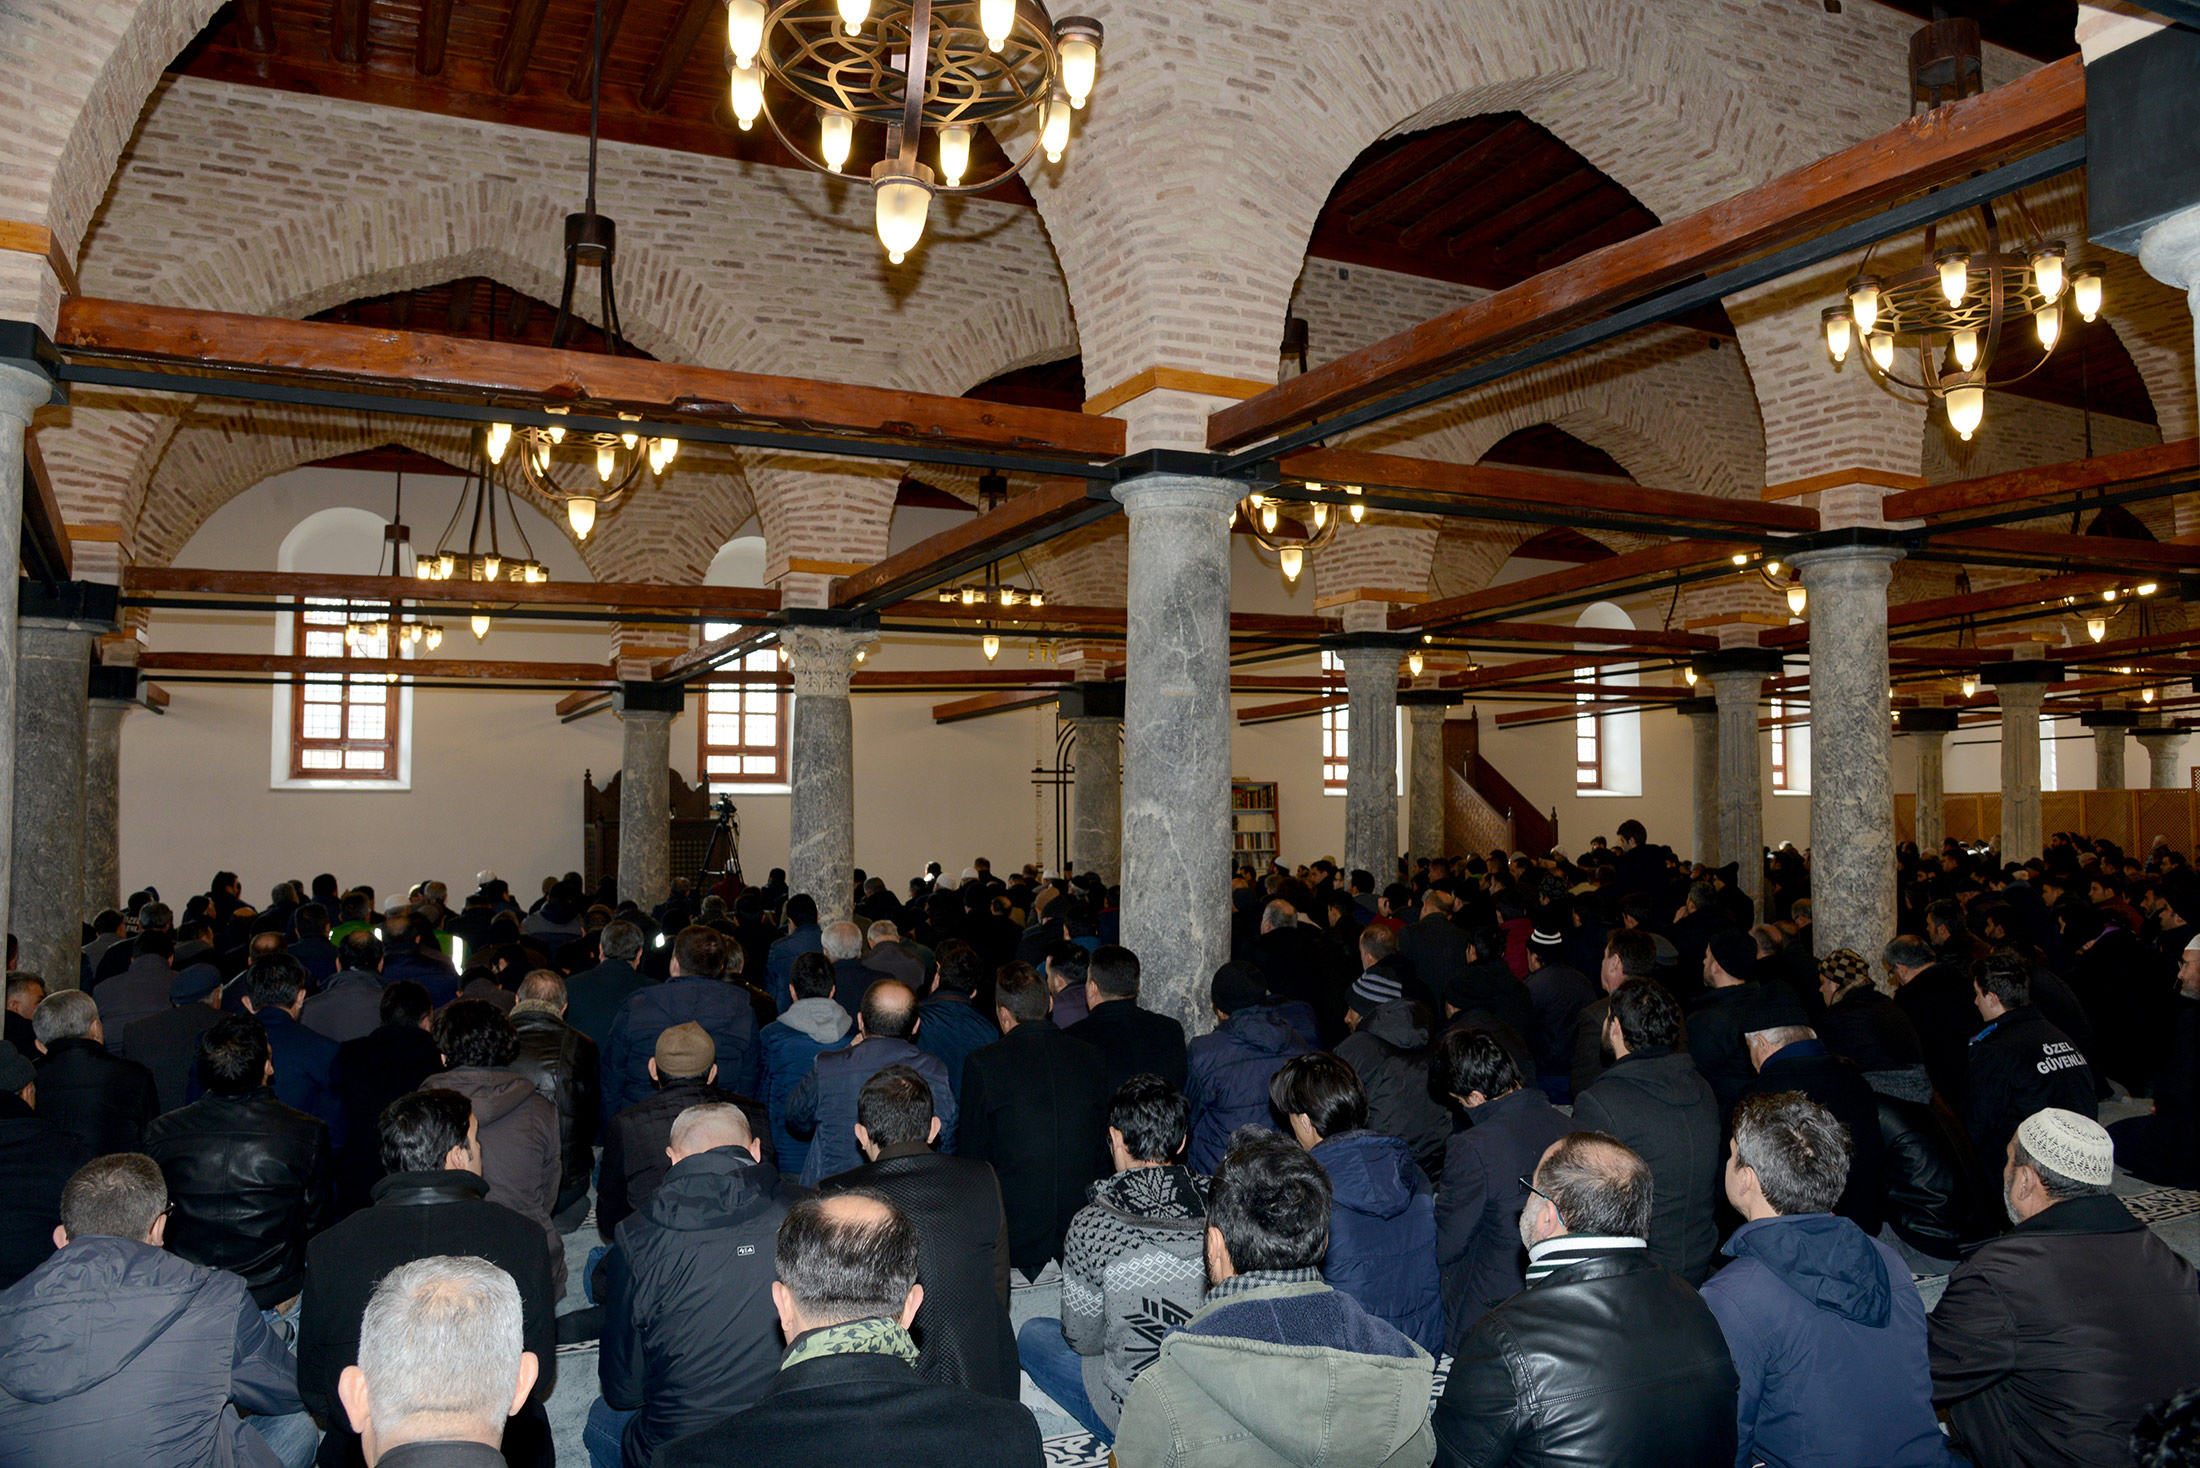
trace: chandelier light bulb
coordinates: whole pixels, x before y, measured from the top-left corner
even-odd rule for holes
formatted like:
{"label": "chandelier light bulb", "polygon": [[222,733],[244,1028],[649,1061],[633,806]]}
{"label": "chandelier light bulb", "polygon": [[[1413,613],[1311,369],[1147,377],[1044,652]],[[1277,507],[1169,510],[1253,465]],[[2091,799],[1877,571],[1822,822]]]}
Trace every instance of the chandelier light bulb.
{"label": "chandelier light bulb", "polygon": [[439,648],[443,639],[443,634],[440,625],[430,624],[426,630],[424,640],[428,649],[432,651]]}
{"label": "chandelier light bulb", "polygon": [[1968,290],[1969,256],[1965,251],[1953,250],[1941,253],[1935,260],[1943,295],[1951,306],[1961,304]]}
{"label": "chandelier light bulb", "polygon": [[2074,303],[2084,321],[2089,324],[2095,320],[2103,302],[2103,282],[2097,265],[2087,264],[2074,268],[2070,278]]}
{"label": "chandelier light bulb", "polygon": [[1684,669],[1684,679],[1687,686],[1692,687],[1696,686],[1699,680],[1699,675],[1693,666]]}
{"label": "chandelier light bulb", "polygon": [[620,436],[622,445],[630,451],[634,450],[640,441],[637,434],[633,432],[626,432]]}
{"label": "chandelier light bulb", "polygon": [[434,567],[432,561],[428,559],[417,559],[414,568],[415,577],[423,581],[432,579],[434,575]]}
{"label": "chandelier light bulb", "polygon": [[1795,583],[1786,588],[1786,599],[1791,615],[1798,617],[1804,616],[1807,606],[1807,590],[1801,583]]}
{"label": "chandelier light bulb", "polygon": [[2061,310],[2059,304],[2052,303],[2039,309],[2034,316],[2036,334],[2043,350],[2051,351],[2059,340]]}
{"label": "chandelier light bulb", "polygon": [[1270,501],[1263,504],[1260,513],[1263,533],[1274,534],[1279,523],[1279,512],[1275,502]]}
{"label": "chandelier light bulb", "polygon": [[1295,584],[1303,568],[1303,547],[1296,545],[1287,545],[1279,548],[1279,565],[1287,583]]}
{"label": "chandelier light bulb", "polygon": [[485,638],[490,628],[491,618],[485,609],[477,609],[472,612],[470,619],[471,630],[478,641]]}
{"label": "chandelier light bulb", "polygon": [[1734,553],[1731,558],[1732,564],[1739,568],[1747,565],[1748,557],[1746,553]]}
{"label": "chandelier light bulb", "polygon": [[972,131],[969,126],[956,124],[940,128],[938,142],[941,174],[949,188],[959,186],[967,172],[972,142]]}
{"label": "chandelier light bulb", "polygon": [[1265,502],[1265,496],[1260,492],[1256,490],[1249,493],[1247,497],[1247,503],[1253,511],[1258,512]]}
{"label": "chandelier light bulb", "polygon": [[1890,371],[1893,363],[1895,342],[1891,334],[1875,332],[1868,335],[1867,344],[1870,357],[1881,373]]}
{"label": "chandelier light bulb", "polygon": [[1050,163],[1060,163],[1069,138],[1071,110],[1068,98],[1058,89],[1046,105],[1041,135],[1041,142]]}
{"label": "chandelier light bulb", "polygon": [[975,588],[965,587],[961,593],[961,601],[966,606],[975,604],[979,595]]}
{"label": "chandelier light bulb", "polygon": [[568,521],[578,540],[585,540],[594,527],[597,518],[598,502],[594,497],[577,495],[567,499],[566,506]]}
{"label": "chandelier light bulb", "polygon": [[1877,276],[1861,275],[1850,281],[1848,288],[1848,301],[1858,332],[1871,334],[1878,318],[1881,283]]}
{"label": "chandelier light bulb", "polygon": [[2096,616],[2087,619],[2086,628],[2089,637],[2092,641],[2097,643],[2103,640],[2107,627],[2107,620],[2102,617]]}
{"label": "chandelier light bulb", "polygon": [[2153,582],[2144,582],[2139,584],[2134,588],[2134,592],[2137,596],[2146,597],[2154,595],[2158,589],[2158,584]]}
{"label": "chandelier light bulb", "polygon": [[1314,528],[1318,531],[1324,528],[1327,520],[1328,506],[1321,502],[1315,502],[1312,507]]}
{"label": "chandelier light bulb", "polygon": [[731,69],[729,94],[730,104],[740,130],[745,132],[751,130],[763,107],[763,81],[761,68],[755,66],[737,67]]}
{"label": "chandelier light bulb", "polygon": [[2058,241],[2042,245],[2032,256],[2030,261],[2034,274],[2035,285],[2043,298],[2051,303],[2059,300],[2065,285],[2065,249]]}
{"label": "chandelier light bulb", "polygon": [[551,444],[544,441],[539,441],[534,445],[533,454],[537,471],[546,473],[549,467],[551,456]]}
{"label": "chandelier light bulb", "polygon": [[[1351,520],[1355,523],[1362,523],[1365,511],[1364,505],[1355,502],[1349,507]],[[1356,486],[1345,486],[1345,493],[1356,497],[1363,495],[1363,490]]]}
{"label": "chandelier light bulb", "polygon": [[2102,595],[2103,601],[2112,603],[2117,599],[2118,593],[2114,587],[2104,591]]}
{"label": "chandelier light bulb", "polygon": [[781,644],[776,650],[779,663],[782,667],[786,666],[789,661],[789,652],[785,645]]}
{"label": "chandelier light bulb", "polygon": [[2152,704],[2154,700],[2154,690],[2151,686],[2141,689],[2141,696],[2143,703]]}
{"label": "chandelier light bulb", "polygon": [[1034,590],[1029,595],[1029,605],[1034,608],[1044,607],[1044,595],[1042,591]]}
{"label": "chandelier light bulb", "polygon": [[999,653],[1001,644],[998,635],[987,632],[982,639],[982,650],[986,659],[990,663],[996,659]]}
{"label": "chandelier light bulb", "polygon": [[680,441],[674,438],[666,437],[656,440],[662,452],[663,461],[668,467],[677,456],[680,446]]}
{"label": "chandelier light bulb", "polygon": [[449,579],[455,571],[456,558],[454,553],[447,551],[441,551],[436,558],[438,571],[440,579]]}
{"label": "chandelier light bulb", "polygon": [[823,158],[830,171],[836,174],[841,172],[852,152],[854,117],[850,114],[833,109],[820,109],[820,145]]}
{"label": "chandelier light bulb", "polygon": [[1844,362],[1853,342],[1853,320],[1848,311],[1838,307],[1831,307],[1822,312],[1822,327],[1825,344],[1832,361],[1837,364]]}
{"label": "chandelier light bulb", "polygon": [[1953,333],[1952,344],[1955,358],[1962,371],[1969,372],[1975,368],[1979,359],[1979,346],[1978,335],[1975,330],[1960,330]]}
{"label": "chandelier light bulb", "polygon": [[900,265],[922,237],[933,192],[931,171],[920,164],[908,165],[909,172],[897,160],[883,159],[874,167],[873,180],[876,199],[876,228],[891,262]]}
{"label": "chandelier light bulb", "polygon": [[1072,29],[1066,24],[1058,30],[1058,54],[1061,63],[1063,84],[1073,109],[1084,109],[1096,77],[1098,56],[1097,38],[1080,28]]}
{"label": "chandelier light bulb", "polygon": [[859,34],[862,26],[869,17],[871,10],[871,0],[838,0],[837,8],[847,35],[852,36]]}
{"label": "chandelier light bulb", "polygon": [[728,30],[728,45],[737,66],[745,68],[755,67],[760,52],[766,19],[765,0],[727,0]]}
{"label": "chandelier light bulb", "polygon": [[1969,441],[1982,422],[1985,393],[1983,387],[1967,386],[1951,389],[1946,396],[1946,405],[1949,422],[1963,441]]}
{"label": "chandelier light bulb", "polygon": [[562,425],[553,425],[546,430],[549,441],[555,445],[562,445],[567,432]]}
{"label": "chandelier light bulb", "polygon": [[1976,694],[1978,686],[1978,680],[1975,675],[1966,675],[1961,679],[1960,687],[1963,697],[1969,699]]}
{"label": "chandelier light bulb", "polygon": [[484,557],[482,564],[485,580],[494,581],[498,579],[502,568],[501,557],[494,552]]}
{"label": "chandelier light bulb", "polygon": [[485,446],[487,455],[492,464],[500,464],[513,436],[512,425],[501,423],[495,423],[490,426],[486,434]]}
{"label": "chandelier light bulb", "polygon": [[1016,14],[1016,0],[980,0],[980,27],[985,37],[990,51],[997,53],[1001,51],[1012,32]]}
{"label": "chandelier light bulb", "polygon": [[595,462],[600,481],[608,483],[616,467],[616,451],[610,444],[604,444],[597,448]]}
{"label": "chandelier light bulb", "polygon": [[1408,669],[1411,676],[1417,678],[1421,676],[1425,665],[1424,655],[1418,650],[1413,650],[1409,655],[1407,661]]}

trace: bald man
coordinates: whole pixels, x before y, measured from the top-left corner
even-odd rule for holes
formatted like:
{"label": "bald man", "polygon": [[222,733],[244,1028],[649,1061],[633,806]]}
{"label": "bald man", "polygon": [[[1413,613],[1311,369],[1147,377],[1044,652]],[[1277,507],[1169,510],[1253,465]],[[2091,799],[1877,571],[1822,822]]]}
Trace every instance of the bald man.
{"label": "bald man", "polygon": [[666,1154],[672,1167],[643,1209],[620,1224],[606,1261],[605,1318],[600,1361],[601,1396],[591,1407],[584,1435],[595,1468],[648,1463],[659,1446],[753,1405],[778,1370],[780,1343],[771,1292],[774,1238],[788,1207],[776,1168],[761,1161],[761,1146],[739,1106],[715,1101],[686,1108],[674,1119]]}
{"label": "bald man", "polygon": [[906,1065],[923,1077],[931,1089],[941,1130],[935,1148],[943,1154],[954,1151],[958,1105],[943,1061],[914,1044],[920,1025],[917,996],[907,984],[883,978],[866,988],[857,1016],[858,1036],[848,1049],[818,1054],[810,1073],[789,1093],[785,1105],[785,1122],[791,1134],[812,1140],[800,1180],[806,1187],[864,1164],[856,1137],[858,1102],[864,1083],[889,1065]]}

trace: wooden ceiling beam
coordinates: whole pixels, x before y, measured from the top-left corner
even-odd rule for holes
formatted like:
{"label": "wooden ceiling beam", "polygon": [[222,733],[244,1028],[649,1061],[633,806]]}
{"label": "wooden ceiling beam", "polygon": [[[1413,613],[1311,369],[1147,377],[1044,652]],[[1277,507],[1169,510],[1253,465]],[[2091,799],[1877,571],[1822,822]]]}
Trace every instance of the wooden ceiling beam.
{"label": "wooden ceiling beam", "polygon": [[547,12],[548,0],[513,0],[492,72],[492,82],[498,92],[510,97],[520,91]]}
{"label": "wooden ceiling beam", "polygon": [[415,43],[415,72],[422,77],[436,77],[442,73],[447,57],[449,32],[454,0],[421,0],[420,13]]}
{"label": "wooden ceiling beam", "polygon": [[1464,620],[1483,612],[1555,596],[1567,596],[1632,580],[1711,565],[1737,552],[1755,549],[1747,542],[1675,541],[1613,556],[1605,560],[1483,589],[1469,594],[1391,612],[1388,624],[1394,629],[1415,629]]}
{"label": "wooden ceiling beam", "polygon": [[[1584,630],[1576,626],[1537,622],[1487,621],[1446,628],[1442,637],[1447,641],[1479,639],[1577,644],[1590,641]],[[1714,651],[1721,645],[1715,637],[1681,631],[1650,629],[1605,634],[1604,629],[1594,629],[1594,635],[1609,635],[1616,639],[1615,643],[1592,643],[1599,648],[1646,649],[1653,653]]]}
{"label": "wooden ceiling beam", "polygon": [[934,588],[1005,552],[1012,545],[1030,543],[1032,537],[1071,521],[1085,522],[1110,515],[1118,508],[1114,499],[1093,499],[1085,479],[1062,478],[1043,481],[1035,488],[1013,496],[995,508],[934,535],[836,583],[831,602],[838,607],[885,605]]}
{"label": "wooden ceiling beam", "polygon": [[[595,57],[597,46],[593,33],[594,25],[592,20],[590,36],[576,60],[565,89],[567,96],[577,103],[586,103],[590,99],[595,73]],[[599,0],[603,36],[600,49],[607,58],[617,38],[627,0]]]}
{"label": "wooden ceiling beam", "polygon": [[990,715],[1051,704],[1059,700],[1057,691],[1000,690],[933,706],[931,713],[937,725],[965,721]]}
{"label": "wooden ceiling beam", "polygon": [[2200,568],[2200,547],[2115,537],[2000,528],[1989,528],[1938,535],[1930,542],[1938,549],[1969,550],[2007,555],[2037,556],[2049,560],[2080,563],[2107,569],[2171,574]]}
{"label": "wooden ceiling beam", "polygon": [[2135,485],[2189,475],[2200,469],[2200,440],[2187,439],[2057,464],[1962,480],[1894,493],[1882,501],[1882,515],[1891,522],[2005,507],[2033,500],[2056,499],[2088,490]]}
{"label": "wooden ceiling beam", "polygon": [[279,37],[276,25],[273,0],[236,0],[236,16],[240,38],[246,50],[261,55],[275,54],[279,47]]}
{"label": "wooden ceiling beam", "polygon": [[1578,230],[1600,228],[1612,215],[1613,199],[1600,192],[1590,192],[1569,202],[1520,230],[1493,248],[1492,257],[1497,260],[1533,264],[1545,251],[1579,243]]}
{"label": "wooden ceiling beam", "polygon": [[713,0],[681,0],[680,8],[654,57],[638,94],[637,102],[642,111],[652,114],[662,113],[671,101],[674,87],[711,19],[724,9]]}
{"label": "wooden ceiling beam", "polygon": [[326,658],[286,655],[145,651],[138,663],[141,673],[305,675],[310,674],[343,674],[500,681],[608,683],[617,679],[613,669],[604,664],[443,659],[432,656],[409,659]]}
{"label": "wooden ceiling beam", "polygon": [[57,580],[73,580],[73,553],[67,530],[35,433],[23,437],[25,477],[20,532],[19,561],[34,574]]}
{"label": "wooden ceiling beam", "polygon": [[369,0],[330,0],[329,20],[330,30],[330,52],[336,61],[350,65],[358,64],[365,60],[368,28]]}
{"label": "wooden ceiling beam", "polygon": [[[2038,604],[2042,618],[2057,614],[2050,604],[2067,595],[2081,595],[2114,587],[2126,578],[2112,574],[2082,573],[2005,585],[1981,591],[1896,604],[1888,609],[1889,630],[1960,619],[1964,617]],[[1800,647],[1808,645],[1810,624],[1806,622],[1786,627],[1768,629],[1759,635],[1759,645],[1766,647]]]}
{"label": "wooden ceiling beam", "polygon": [[1287,721],[1316,715],[1349,705],[1349,697],[1342,695],[1328,695],[1247,707],[1236,711],[1236,717],[1240,724],[1251,725]]}
{"label": "wooden ceiling beam", "polygon": [[575,582],[485,584],[412,580],[394,577],[132,566],[122,571],[123,592],[243,596],[321,597],[373,602],[399,601],[423,605],[465,606],[477,601],[511,604],[575,606],[603,610],[609,617],[621,610],[725,611],[735,614],[778,610],[781,597],[776,589],[739,588],[627,583]]}
{"label": "wooden ceiling beam", "polygon": [[2080,135],[2084,122],[2083,62],[2071,56],[1976,97],[1942,107],[1697,213],[1636,235],[1343,357],[1210,416],[1208,442],[1213,449],[1236,448],[1600,315],[1659,290],[1882,210],[1903,198]]}
{"label": "wooden ceiling beam", "polygon": [[1441,168],[1460,159],[1479,157],[1495,138],[1512,129],[1513,122],[1490,129],[1485,136],[1458,153],[1447,156],[1446,150],[1453,146],[1453,139],[1439,131],[1403,145],[1388,157],[1357,173],[1328,203],[1323,212],[1333,218],[1342,217],[1347,234],[1363,234],[1396,205],[1400,191],[1416,188],[1417,178],[1424,181],[1430,169]]}
{"label": "wooden ceiling beam", "polygon": [[1596,191],[1601,179],[1588,165],[1582,164],[1521,198],[1491,211],[1487,217],[1443,241],[1446,252],[1454,256],[1464,256],[1498,235],[1514,238],[1535,227],[1549,211],[1571,202],[1583,193]]}

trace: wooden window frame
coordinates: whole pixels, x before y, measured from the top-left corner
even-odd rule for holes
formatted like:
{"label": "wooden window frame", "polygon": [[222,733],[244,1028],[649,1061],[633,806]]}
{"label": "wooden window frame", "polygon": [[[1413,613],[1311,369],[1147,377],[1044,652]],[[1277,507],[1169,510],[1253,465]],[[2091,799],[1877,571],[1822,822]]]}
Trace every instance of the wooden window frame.
{"label": "wooden window frame", "polygon": [[[1596,695],[1584,693],[1576,695],[1577,711],[1574,721],[1576,760],[1575,791],[1600,791],[1604,789],[1604,745],[1601,713],[1596,712]],[[1574,676],[1576,682],[1594,682],[1599,675],[1597,668],[1578,670]],[[1581,751],[1583,739],[1589,740],[1590,756],[1584,761]]]}
{"label": "wooden window frame", "polygon": [[[713,684],[705,686],[702,715],[698,722],[697,775],[708,791],[789,785],[788,744],[792,697],[787,685]],[[768,701],[777,737],[772,745],[713,743],[713,713],[723,717],[730,711],[716,706],[720,699],[730,699],[736,706],[730,712],[746,735],[748,720],[766,711],[758,706]],[[747,654],[737,669],[746,672],[777,672],[780,666],[775,648]],[[739,758],[745,767],[738,776],[713,773],[711,761],[715,759]],[[705,626],[703,636],[707,640],[734,630],[732,624]],[[750,761],[767,758],[771,761],[770,773],[746,769]]]}
{"label": "wooden window frame", "polygon": [[[1343,797],[1347,792],[1349,773],[1349,702],[1323,709],[1320,717],[1323,794]],[[1320,656],[1320,670],[1325,677],[1344,673],[1341,655],[1333,651],[1323,651]]]}
{"label": "wooden window frame", "polygon": [[[403,685],[396,679],[373,675],[300,675],[291,685],[289,778],[304,781],[397,783],[403,776]],[[328,623],[308,623],[309,613],[347,612],[355,606],[371,614],[387,614],[388,603],[358,604],[309,598],[292,609],[293,648],[302,655],[378,661],[388,657],[386,632],[379,647],[356,647]],[[354,697],[354,690],[379,689],[383,716],[382,739],[354,738],[350,732],[352,710],[366,701]],[[338,707],[342,735],[335,739],[310,738],[305,731],[308,707]],[[307,688],[339,686],[343,696],[333,704],[306,698]],[[341,760],[337,766],[309,766],[304,762],[307,752],[335,751]],[[351,765],[352,754],[373,750],[381,753],[381,767],[372,769]],[[338,648],[315,650],[311,634],[337,631]]]}
{"label": "wooden window frame", "polygon": [[1775,698],[1770,703],[1771,722],[1769,739],[1772,787],[1775,792],[1785,792],[1789,785],[1788,757],[1790,745],[1785,719],[1787,706],[1782,700]]}

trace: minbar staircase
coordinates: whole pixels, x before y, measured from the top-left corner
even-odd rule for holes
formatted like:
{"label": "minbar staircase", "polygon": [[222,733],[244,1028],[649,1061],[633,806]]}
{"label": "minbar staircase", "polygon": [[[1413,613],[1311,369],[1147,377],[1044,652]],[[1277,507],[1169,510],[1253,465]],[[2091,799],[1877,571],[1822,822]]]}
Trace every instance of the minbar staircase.
{"label": "minbar staircase", "polygon": [[1479,753],[1479,717],[1471,711],[1466,719],[1453,719],[1444,723],[1444,761],[1446,774],[1445,850],[1454,854],[1486,853],[1493,849],[1544,856],[1558,844],[1558,828],[1555,808],[1546,816]]}

